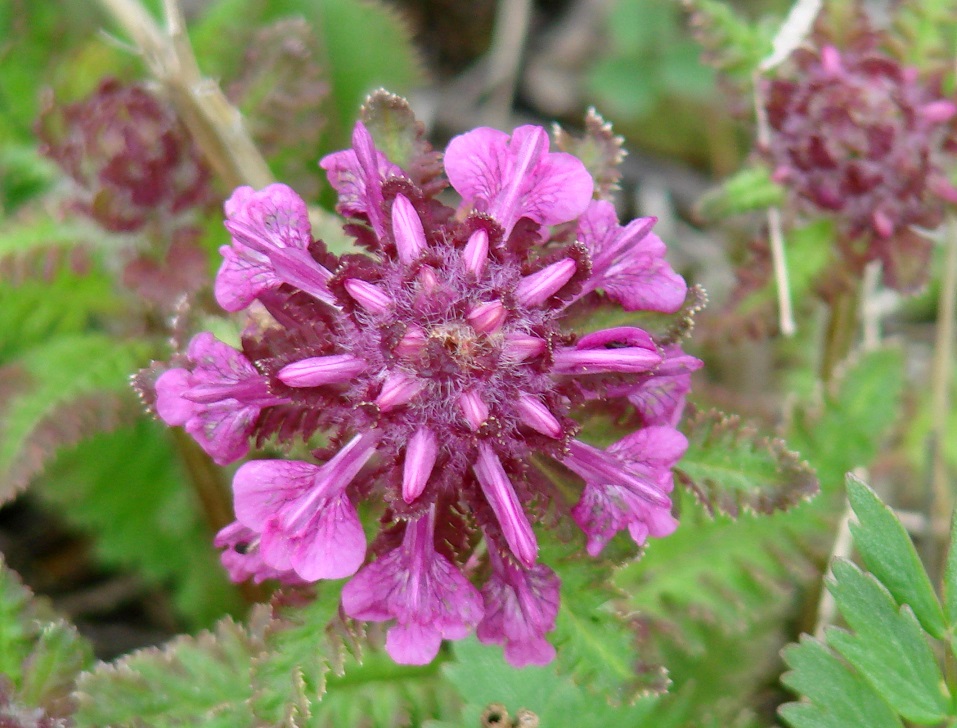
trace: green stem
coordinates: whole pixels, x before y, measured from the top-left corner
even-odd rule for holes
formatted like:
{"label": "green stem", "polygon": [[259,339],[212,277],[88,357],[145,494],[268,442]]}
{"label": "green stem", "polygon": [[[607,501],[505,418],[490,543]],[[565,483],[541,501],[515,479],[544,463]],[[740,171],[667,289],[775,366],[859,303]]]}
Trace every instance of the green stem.
{"label": "green stem", "polygon": [[835,370],[848,356],[852,348],[856,333],[860,291],[859,283],[849,288],[837,293],[829,308],[828,318],[820,369],[820,377],[825,386],[832,381]]}
{"label": "green stem", "polygon": [[933,562],[927,565],[931,573],[937,573],[941,561],[943,544],[937,544],[937,534],[949,533],[949,524],[954,505],[954,496],[947,465],[946,452],[947,433],[950,410],[954,353],[955,323],[957,316],[957,219],[951,214],[945,227],[945,255],[938,306],[934,355],[931,373],[931,430],[929,438],[930,482],[929,502],[930,506],[929,519],[932,547],[927,550]]}
{"label": "green stem", "polygon": [[[234,521],[234,516],[230,491],[224,479],[222,469],[214,463],[192,438],[179,428],[171,428],[174,445],[187,473],[189,483],[198,499],[206,521],[213,534]],[[264,601],[269,592],[260,585],[244,582],[237,585],[238,589],[244,600],[251,604]]]}

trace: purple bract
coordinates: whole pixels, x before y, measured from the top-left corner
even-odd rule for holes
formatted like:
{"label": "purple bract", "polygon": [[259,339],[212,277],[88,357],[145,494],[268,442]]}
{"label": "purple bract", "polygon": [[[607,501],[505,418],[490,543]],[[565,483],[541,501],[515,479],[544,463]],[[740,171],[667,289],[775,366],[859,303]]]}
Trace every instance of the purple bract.
{"label": "purple bract", "polygon": [[[545,130],[527,125],[511,134],[481,128],[452,139],[443,160],[448,179],[463,201],[453,210],[415,184],[412,176],[378,150],[362,123],[356,125],[352,148],[322,159],[349,231],[369,253],[333,256],[312,236],[305,204],[289,187],[276,184],[259,191],[240,187],[225,205],[231,238],[215,286],[217,301],[230,312],[256,305],[239,351],[200,333],[179,365],[157,380],[157,412],[168,424],[183,425],[220,464],[244,456],[250,443],[310,441],[321,432],[327,444],[314,452],[315,461],[257,459],[241,466],[233,479],[237,521],[218,536],[231,577],[306,582],[352,576],[343,591],[344,613],[358,619],[391,622],[385,647],[397,662],[429,663],[445,639],[460,639],[476,627],[481,640],[502,645],[512,665],[545,664],[555,655],[545,636],[556,625],[560,578],[541,563],[534,525],[560,497],[535,468],[531,455],[549,457],[580,476],[585,484],[580,504],[565,509],[585,531],[593,555],[619,530],[627,529],[637,542],[672,531],[670,472],[686,441],[675,429],[692,370],[701,364],[672,343],[662,346],[643,329],[625,326],[579,335],[567,328],[568,317],[610,300],[629,310],[675,312],[685,299],[686,284],[664,261],[664,246],[644,218],[621,228],[611,204],[592,201],[593,181],[581,162],[572,155],[550,152]],[[631,407],[638,430],[606,451],[580,441],[573,411],[614,397]],[[368,554],[355,503],[368,499],[385,503],[384,528]],[[487,557],[475,550],[481,534],[487,545]],[[472,582],[490,572],[481,590]]]}

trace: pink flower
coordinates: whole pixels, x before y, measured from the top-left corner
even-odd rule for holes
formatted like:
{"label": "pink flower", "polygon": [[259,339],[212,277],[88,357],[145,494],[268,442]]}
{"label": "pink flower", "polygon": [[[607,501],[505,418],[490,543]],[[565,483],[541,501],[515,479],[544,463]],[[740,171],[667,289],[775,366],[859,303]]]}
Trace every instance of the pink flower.
{"label": "pink flower", "polygon": [[552,570],[541,564],[527,570],[509,563],[493,549],[489,552],[493,573],[482,589],[485,606],[485,614],[477,629],[477,636],[482,643],[504,645],[504,657],[514,667],[548,664],[555,656],[555,649],[543,636],[554,628],[559,606],[559,580]]}
{"label": "pink flower", "polygon": [[450,142],[445,155],[445,169],[451,184],[467,203],[471,203],[476,210],[488,213],[500,223],[507,237],[520,217],[527,217],[542,225],[554,225],[574,219],[583,212],[592,196],[594,183],[581,162],[569,153],[548,153],[548,137],[544,129],[534,126],[523,126],[516,129],[511,136],[490,128],[479,128],[457,137]]}
{"label": "pink flower", "polygon": [[581,499],[572,511],[572,516],[588,537],[588,552],[596,556],[617,532],[626,527],[636,543],[641,546],[649,536],[662,537],[672,533],[678,524],[670,513],[671,502],[667,495],[673,488],[672,468],[684,453],[688,443],[682,434],[670,427],[654,426],[639,430],[612,445],[605,452],[574,440],[565,464],[584,479],[586,484]]}
{"label": "pink flower", "polygon": [[322,467],[299,461],[260,460],[246,463],[237,472],[233,482],[237,521],[260,536],[260,557],[266,565],[281,572],[293,571],[305,581],[340,578],[354,574],[365,558],[365,537],[355,509],[344,491],[374,453],[379,434],[374,432],[357,436]]}
{"label": "pink flower", "polygon": [[396,621],[387,633],[386,650],[397,663],[419,665],[429,663],[436,655],[443,639],[463,639],[481,619],[483,610],[479,593],[453,564],[434,550],[435,508],[408,524],[401,546],[389,552],[361,570],[345,587],[342,594],[343,610],[352,618],[373,621]]}
{"label": "pink flower", "polygon": [[161,375],[156,382],[156,412],[167,425],[183,426],[218,464],[224,465],[243,457],[248,450],[248,440],[253,431],[254,423],[262,408],[284,403],[286,399],[271,395],[268,382],[242,354],[204,332],[197,335],[191,341],[187,354],[190,369],[174,368]]}
{"label": "pink flower", "polygon": [[620,228],[614,207],[610,202],[599,200],[593,202],[579,219],[578,228],[579,238],[588,248],[592,261],[592,275],[583,289],[583,293],[598,289],[604,290],[610,298],[629,311],[644,310],[673,313],[679,310],[685,299],[687,287],[683,278],[674,272],[665,259],[666,245],[651,231],[655,218],[639,218]]}
{"label": "pink flower", "polygon": [[[590,289],[654,288],[621,293],[636,306],[661,307],[684,283],[664,265],[658,239],[608,220],[607,234],[567,245],[549,226],[572,223],[587,209],[594,184],[582,164],[570,155],[550,153],[544,129],[521,127],[512,136],[482,128],[451,140],[445,158],[450,181],[465,199],[456,212],[433,197],[441,184],[424,189],[376,149],[370,133],[359,123],[352,138],[355,149],[330,155],[321,162],[339,195],[339,210],[352,220],[346,228],[368,252],[333,258],[313,240],[303,204],[289,189],[276,184],[260,192],[238,189],[226,208],[233,240],[217,282],[217,296],[231,310],[257,300],[272,315],[244,332],[245,374],[273,400],[229,400],[243,437],[284,445],[326,430],[334,446],[311,461],[263,460],[243,464],[233,479],[236,513],[248,552],[227,557],[233,573],[293,575],[305,581],[353,576],[342,592],[345,611],[356,619],[393,620],[386,647],[397,661],[419,664],[433,659],[442,639],[459,639],[484,618],[480,593],[441,551],[456,513],[466,513],[487,542],[492,575],[483,592],[487,610],[480,635],[503,646],[512,664],[544,664],[554,653],[543,636],[554,627],[559,579],[539,561],[535,524],[554,494],[530,474],[538,458],[558,459],[584,478],[590,513],[579,520],[596,540],[623,527],[663,534],[670,468],[654,448],[641,446],[640,432],[607,453],[573,439],[580,429],[573,416],[576,406],[611,398],[646,397],[656,376],[683,376],[698,360],[664,352],[650,334],[636,327],[617,327],[580,335],[570,329],[568,313]],[[384,499],[391,521],[406,525],[402,544],[361,569],[367,546],[354,504],[360,498]],[[611,488],[639,494],[646,502],[625,507]],[[676,419],[678,408],[655,416]],[[183,370],[179,378],[209,375]]]}
{"label": "pink flower", "polygon": [[302,580],[296,573],[290,570],[281,571],[268,566],[263,560],[259,550],[259,535],[239,522],[234,522],[219,531],[214,540],[214,547],[222,549],[221,560],[232,581],[237,583],[250,579],[257,583],[267,580],[276,580],[289,584],[302,584]]}
{"label": "pink flower", "polygon": [[767,115],[773,132],[766,153],[774,167],[774,179],[785,183],[798,209],[835,218],[841,254],[859,272],[868,261],[881,260],[887,284],[904,292],[918,289],[927,278],[932,244],[911,226],[935,228],[941,221],[945,204],[957,202],[957,190],[948,179],[947,171],[953,163],[954,141],[952,121],[957,109],[952,101],[942,98],[938,82],[920,78],[917,69],[905,67],[878,49],[871,33],[866,41],[842,52],[829,45],[816,52],[804,49],[793,54],[797,73],[770,81],[767,90]]}
{"label": "pink flower", "polygon": [[287,283],[325,302],[332,302],[331,296],[326,285],[331,273],[311,256],[309,250],[312,243],[311,229],[305,203],[287,185],[273,184],[258,192],[249,187],[238,187],[225,205],[226,226],[232,235],[232,245],[219,248],[224,260],[216,279],[215,292],[217,301],[226,311],[237,311],[246,307],[263,291]]}

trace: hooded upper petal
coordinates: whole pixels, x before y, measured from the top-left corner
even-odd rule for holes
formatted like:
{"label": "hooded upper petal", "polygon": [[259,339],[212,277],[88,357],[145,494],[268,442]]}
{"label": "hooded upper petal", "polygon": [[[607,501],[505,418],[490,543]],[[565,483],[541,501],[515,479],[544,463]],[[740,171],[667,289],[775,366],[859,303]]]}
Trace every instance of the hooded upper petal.
{"label": "hooded upper petal", "polygon": [[574,219],[586,208],[593,192],[594,183],[581,161],[567,153],[550,153],[547,133],[540,127],[528,125],[516,128],[511,136],[490,128],[479,128],[451,139],[445,154],[445,166],[450,183],[462,197],[480,211],[489,213],[501,223],[507,235],[520,217],[527,217],[542,225],[554,225]]}

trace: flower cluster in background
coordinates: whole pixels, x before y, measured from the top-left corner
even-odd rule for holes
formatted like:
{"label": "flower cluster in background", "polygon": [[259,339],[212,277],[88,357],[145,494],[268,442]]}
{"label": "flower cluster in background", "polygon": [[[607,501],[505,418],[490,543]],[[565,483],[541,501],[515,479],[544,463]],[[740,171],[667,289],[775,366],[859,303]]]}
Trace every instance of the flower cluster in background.
{"label": "flower cluster in background", "polygon": [[811,215],[833,215],[839,226],[839,246],[846,260],[860,271],[869,260],[881,261],[887,284],[902,291],[912,291],[926,281],[931,244],[911,226],[936,227],[942,218],[944,202],[957,202],[957,190],[946,177],[945,165],[951,163],[954,147],[952,122],[957,108],[913,68],[908,68],[876,48],[872,39],[843,51],[826,44],[818,51],[802,49],[793,54],[793,74],[769,82],[767,89],[767,116],[773,132],[766,152],[775,168],[775,176]]}
{"label": "flower cluster in background", "polygon": [[[502,644],[512,665],[546,664],[555,654],[544,635],[553,628],[559,601],[559,578],[539,558],[534,524],[562,505],[552,483],[538,471],[533,456],[547,456],[579,476],[583,487],[577,503],[565,510],[588,536],[588,551],[596,555],[617,532],[626,529],[637,543],[669,534],[677,525],[671,514],[672,469],[687,445],[676,426],[697,359],[631,325],[580,334],[563,326],[578,307],[609,299],[628,311],[676,312],[684,302],[687,285],[664,261],[665,248],[648,217],[620,226],[612,204],[593,198],[594,181],[578,158],[550,151],[547,133],[537,126],[519,127],[512,135],[482,127],[452,139],[444,155],[444,175],[462,200],[454,210],[436,199],[444,181],[416,173],[438,167],[431,151],[403,170],[378,149],[365,125],[356,124],[352,148],[322,159],[349,231],[368,253],[334,256],[312,236],[305,203],[287,185],[237,189],[225,206],[231,244],[224,246],[214,294],[224,310],[251,312],[239,351],[203,332],[155,382],[155,410],[167,424],[183,426],[220,465],[246,456],[251,444],[321,443],[310,460],[252,460],[238,468],[233,483],[237,521],[217,536],[233,579],[275,579],[296,583],[351,577],[342,594],[344,613],[356,619],[392,622],[385,648],[397,662],[420,664],[433,660],[443,639],[460,639],[475,628],[481,641]],[[636,410],[634,431],[607,449],[579,440],[575,409],[629,400]],[[356,507],[361,501],[384,505],[381,530],[369,549]]]}

